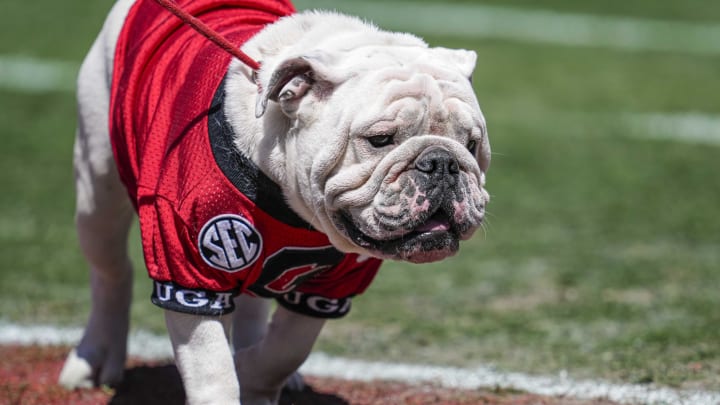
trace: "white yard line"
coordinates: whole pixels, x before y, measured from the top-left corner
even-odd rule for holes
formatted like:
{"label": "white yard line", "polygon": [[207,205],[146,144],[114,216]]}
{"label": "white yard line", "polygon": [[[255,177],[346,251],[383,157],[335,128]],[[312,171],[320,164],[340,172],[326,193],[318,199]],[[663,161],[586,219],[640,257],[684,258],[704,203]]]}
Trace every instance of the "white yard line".
{"label": "white yard line", "polygon": [[657,139],[664,139],[687,143],[693,143],[715,145],[720,145],[720,115],[710,115],[699,113],[669,114],[654,113],[650,114],[629,114],[624,117],[632,132],[628,135],[638,138]]}
{"label": "white yard line", "polygon": [[76,82],[76,77],[79,65],[68,62],[64,62],[13,55],[0,55],[0,88],[28,93],[39,93],[57,91],[74,91]]}
{"label": "white yard line", "polygon": [[637,51],[665,51],[712,55],[720,55],[720,24],[707,24],[638,18],[603,16],[586,14],[557,12],[540,9],[494,6],[466,3],[461,4],[431,3],[407,1],[378,1],[358,0],[339,2],[335,0],[294,0],[299,9],[312,8],[333,9],[369,18],[383,28],[412,32],[424,35],[446,36],[468,38],[492,38],[560,45],[597,47]]}
{"label": "white yard line", "polygon": [[[572,112],[548,110],[541,113],[534,112],[528,122],[543,125],[550,122],[559,125],[569,124],[572,129],[578,126],[586,127],[591,125],[606,129],[607,134],[616,134],[620,133],[623,137],[650,140],[666,140],[681,143],[720,146],[720,115],[695,112],[679,112],[621,113]],[[583,134],[582,129],[575,134]]]}
{"label": "white yard line", "polygon": [[[686,143],[695,143],[713,145],[720,145],[720,115],[711,115],[699,113],[664,113],[620,114],[613,116],[606,114],[595,114],[554,112],[550,111],[548,115],[559,121],[567,119],[572,120],[599,119],[609,122],[617,120],[628,129],[627,136],[638,138],[653,139],[663,139]],[[4,56],[0,55],[0,88],[10,89],[15,91],[31,93],[54,91],[68,91],[74,89],[74,77],[78,67],[71,63],[22,57]]]}
{"label": "white yard line", "polygon": [[[333,0],[295,0],[299,9],[316,8],[335,9],[369,18],[382,27],[426,35],[449,36],[467,38],[495,38],[534,43],[605,48],[638,51],[665,51],[705,55],[720,55],[720,24],[707,24],[622,17],[615,17],[573,13],[561,13],[548,10],[466,4],[441,4],[406,1],[378,1],[358,0],[340,2]],[[0,55],[0,88],[32,92],[73,90],[78,64],[38,59],[24,56]]]}
{"label": "white yard line", "polygon": [[[513,389],[535,394],[554,396],[566,396],[587,399],[597,399],[604,398],[623,403],[634,404],[688,404],[707,405],[720,404],[720,392],[692,390],[679,390],[651,385],[615,384],[600,380],[575,380],[564,375],[556,376],[546,376],[500,371],[490,367],[465,368],[365,361],[329,356],[322,353],[313,353],[302,367],[301,372],[312,376],[341,378],[355,381],[392,380],[414,384],[431,383],[450,388],[473,389],[492,389],[496,388]],[[81,338],[82,330],[78,328],[60,328],[44,325],[21,325],[0,321],[0,344],[43,345],[73,345]],[[172,350],[167,336],[160,336],[141,331],[132,333],[129,340],[129,354],[147,360],[172,359]]]}
{"label": "white yard line", "polygon": [[309,375],[340,378],[360,381],[383,380],[403,381],[411,384],[426,383],[433,383],[450,388],[473,389],[487,389],[498,388],[517,390],[540,395],[571,397],[585,399],[609,399],[620,403],[637,404],[720,404],[720,392],[678,390],[650,385],[624,384],[615,384],[600,380],[575,380],[566,376],[552,376],[532,375],[514,372],[503,372],[489,367],[463,368],[364,361],[333,357],[318,353],[311,356],[301,370]]}
{"label": "white yard line", "polygon": [[[37,345],[55,346],[62,345],[75,345],[81,339],[83,330],[79,328],[62,328],[46,325],[22,325],[0,321],[0,344]],[[144,331],[133,331],[130,335],[128,345],[130,355],[147,360],[161,360],[173,358],[173,353],[168,336],[160,336]]]}

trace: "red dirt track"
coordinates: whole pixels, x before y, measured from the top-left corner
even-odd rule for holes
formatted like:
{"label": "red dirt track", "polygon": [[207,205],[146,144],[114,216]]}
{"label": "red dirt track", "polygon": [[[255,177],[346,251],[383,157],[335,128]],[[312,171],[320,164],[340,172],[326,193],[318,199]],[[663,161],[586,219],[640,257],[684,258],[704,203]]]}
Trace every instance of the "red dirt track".
{"label": "red dirt track", "polygon": [[[60,347],[42,347],[0,346],[0,405],[44,405],[67,404],[79,405],[110,404],[116,405],[167,404],[184,404],[185,396],[177,369],[171,364],[142,362],[133,360],[129,363],[123,383],[114,389],[104,388],[68,391],[55,384],[68,349]],[[280,405],[467,405],[471,404],[504,405],[609,405],[614,403],[604,400],[580,400],[569,398],[546,397],[515,392],[474,390],[469,391],[449,389],[428,385],[410,385],[394,382],[357,382],[323,378],[307,377],[308,386],[305,391],[294,393],[284,392]]]}

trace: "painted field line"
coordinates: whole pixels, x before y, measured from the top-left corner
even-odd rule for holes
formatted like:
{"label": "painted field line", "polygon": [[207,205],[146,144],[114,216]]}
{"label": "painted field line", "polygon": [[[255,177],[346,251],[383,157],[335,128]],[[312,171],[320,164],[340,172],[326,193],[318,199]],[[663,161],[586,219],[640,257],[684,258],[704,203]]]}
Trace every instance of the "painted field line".
{"label": "painted field line", "polygon": [[[602,120],[606,122],[615,122],[619,119],[621,124],[628,129],[627,136],[638,138],[675,140],[679,142],[720,145],[720,115],[714,115],[698,113],[653,113],[611,115],[607,114],[549,112],[544,113],[556,120]],[[66,62],[0,55],[0,89],[4,88],[16,91],[31,93],[54,91],[71,91],[74,87],[74,78],[78,67],[70,63]]]}
{"label": "painted field line", "polygon": [[[575,380],[564,375],[556,376],[531,375],[520,373],[499,371],[491,367],[463,368],[367,361],[335,357],[320,353],[313,353],[301,368],[301,372],[312,376],[340,378],[357,381],[391,380],[414,384],[435,384],[449,388],[472,389],[493,389],[498,387],[551,396],[565,396],[586,399],[602,398],[629,404],[658,404],[679,405],[684,404],[713,405],[720,404],[720,392],[679,390],[651,385],[615,384],[599,380]],[[21,325],[0,321],[0,344],[41,345],[72,345],[78,343],[83,331],[78,328],[60,328],[44,325]],[[128,350],[131,356],[149,360],[172,359],[172,351],[168,337],[140,331],[130,334]]]}
{"label": "painted field line", "polygon": [[[606,128],[608,133],[621,133],[623,137],[650,140],[667,140],[681,143],[720,146],[720,114],[710,114],[694,112],[690,112],[611,113],[573,112],[552,110],[530,115],[527,122],[539,125],[549,122],[560,124],[567,124],[582,127],[590,125]],[[582,130],[576,132],[581,135]]]}
{"label": "painted field line", "polygon": [[[46,325],[22,325],[0,321],[0,344],[37,345],[47,346],[74,345],[79,342],[83,332],[82,328],[62,328]],[[164,360],[173,358],[173,351],[168,337],[156,335],[145,331],[132,331],[129,337],[128,344],[128,352],[132,356],[147,360]]]}
{"label": "painted field line", "polygon": [[[529,9],[471,4],[442,4],[406,1],[382,1],[355,0],[351,2],[338,2],[334,0],[296,0],[299,9],[316,8],[334,9],[366,17],[385,28],[427,35],[447,36],[471,39],[482,38],[497,38],[524,42],[574,46],[595,47],[636,51],[665,51],[706,55],[720,55],[720,24],[708,24],[557,12],[538,9]],[[75,84],[75,77],[78,67],[77,63],[42,60],[31,57],[0,55],[0,88],[36,92],[72,90]]]}
{"label": "painted field line", "polygon": [[294,0],[299,9],[309,8],[334,9],[351,14],[356,14],[370,19],[383,28],[412,32],[424,35],[460,37],[469,39],[478,38],[493,38],[535,43],[575,46],[584,46],[636,51],[662,51],[714,55],[720,54],[720,24],[699,23],[624,17],[616,17],[574,13],[563,13],[539,9],[480,5],[470,3],[456,4],[403,1],[379,1],[357,0],[342,2],[334,0]]}
{"label": "painted field line", "polygon": [[720,145],[720,115],[711,115],[699,113],[685,113],[681,114],[671,113],[651,113],[649,114],[631,114],[625,115],[625,119],[631,130],[630,136],[638,138],[673,140],[682,142],[715,145]]}
{"label": "painted field line", "polygon": [[76,76],[79,68],[79,64],[27,57],[26,56],[0,55],[0,89],[6,89],[29,93],[40,93],[58,91],[74,91],[76,83]]}

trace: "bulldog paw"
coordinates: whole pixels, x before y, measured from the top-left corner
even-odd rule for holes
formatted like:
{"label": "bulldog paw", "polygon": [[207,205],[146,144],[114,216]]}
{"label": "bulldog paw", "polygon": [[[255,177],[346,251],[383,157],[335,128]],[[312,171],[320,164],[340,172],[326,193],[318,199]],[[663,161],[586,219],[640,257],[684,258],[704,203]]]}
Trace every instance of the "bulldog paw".
{"label": "bulldog paw", "polygon": [[91,388],[94,386],[93,377],[93,368],[87,360],[78,356],[76,351],[74,348],[69,354],[60,373],[58,381],[60,385],[68,389],[83,388]]}
{"label": "bulldog paw", "polygon": [[68,389],[85,388],[90,388],[101,385],[116,386],[122,381],[124,370],[124,361],[114,361],[109,358],[113,356],[83,355],[79,355],[77,349],[73,349],[69,354],[61,371],[57,382],[62,386]]}

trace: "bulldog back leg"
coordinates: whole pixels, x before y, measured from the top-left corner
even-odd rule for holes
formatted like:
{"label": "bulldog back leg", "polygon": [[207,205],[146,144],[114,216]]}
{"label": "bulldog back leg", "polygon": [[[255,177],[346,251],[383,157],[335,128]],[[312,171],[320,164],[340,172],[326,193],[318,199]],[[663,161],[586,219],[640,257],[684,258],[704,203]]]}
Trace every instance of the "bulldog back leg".
{"label": "bulldog back leg", "polygon": [[[240,295],[235,298],[235,304],[236,308],[232,315],[233,328],[232,337],[233,348],[235,352],[239,352],[244,349],[248,349],[258,343],[267,335],[269,327],[269,316],[271,308],[271,302],[269,299],[254,297],[247,295]],[[306,385],[300,373],[294,372],[285,382],[284,388],[293,391],[302,391]]]}
{"label": "bulldog back leg", "polygon": [[235,360],[242,393],[243,405],[272,405],[277,403],[282,387],[298,390],[303,386],[302,379],[297,370],[307,358],[310,353],[315,342],[325,323],[324,319],[311,317],[290,311],[279,305],[273,315],[266,334],[262,339],[255,344],[245,349],[236,349]]}
{"label": "bulldog back leg", "polygon": [[[201,316],[165,311],[166,322],[175,354],[175,361],[182,378],[189,404],[238,404],[238,397],[242,397],[242,405],[276,405],[282,388],[291,379],[299,378],[295,372],[308,356],[324,324],[324,319],[310,317],[292,312],[280,307],[274,312],[271,323],[267,324],[267,301],[243,296],[236,302],[247,304],[246,308],[237,310],[245,313],[245,320],[250,322],[241,322],[237,315],[216,317]],[[232,342],[238,346],[251,345],[245,348],[235,347],[235,358],[233,362],[229,340],[231,323],[234,327]]]}
{"label": "bulldog back leg", "polygon": [[74,151],[74,158],[76,185],[76,225],[81,249],[89,265],[92,294],[92,310],[82,339],[77,347],[70,353],[58,381],[66,387],[85,387],[101,384],[114,385],[122,379],[126,354],[126,346],[132,285],[132,267],[127,251],[127,236],[133,217],[133,209],[115,168],[108,132],[108,89],[103,85],[108,80],[103,58],[102,41],[98,40],[93,46],[80,71],[78,89],[78,126]]}

